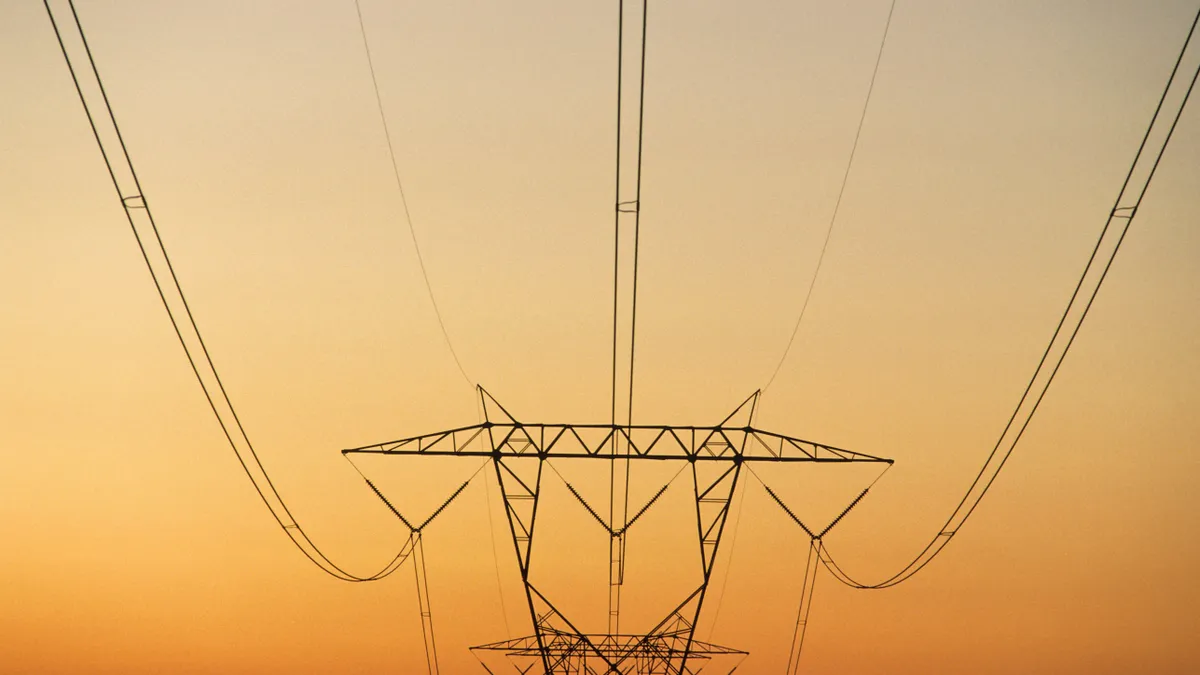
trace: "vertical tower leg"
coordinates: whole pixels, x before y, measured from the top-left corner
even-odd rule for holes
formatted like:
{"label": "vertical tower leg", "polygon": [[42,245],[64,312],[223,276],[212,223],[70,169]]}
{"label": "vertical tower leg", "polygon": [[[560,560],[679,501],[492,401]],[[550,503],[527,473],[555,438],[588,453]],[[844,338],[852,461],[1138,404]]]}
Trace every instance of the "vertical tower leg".
{"label": "vertical tower leg", "polygon": [[551,664],[547,651],[545,637],[541,628],[541,618],[535,606],[534,592],[531,588],[529,577],[533,535],[535,526],[542,471],[542,459],[534,457],[501,459],[497,456],[493,462],[504,503],[506,516],[508,521],[532,623],[542,658],[545,673],[552,673]]}
{"label": "vertical tower leg", "polygon": [[694,633],[710,581],[730,509],[730,505],[739,480],[742,464],[740,459],[731,464],[697,461],[693,463],[693,479],[702,570],[702,584],[696,594],[694,612],[688,621],[689,625],[684,652],[672,672],[686,673],[686,664],[694,637]]}

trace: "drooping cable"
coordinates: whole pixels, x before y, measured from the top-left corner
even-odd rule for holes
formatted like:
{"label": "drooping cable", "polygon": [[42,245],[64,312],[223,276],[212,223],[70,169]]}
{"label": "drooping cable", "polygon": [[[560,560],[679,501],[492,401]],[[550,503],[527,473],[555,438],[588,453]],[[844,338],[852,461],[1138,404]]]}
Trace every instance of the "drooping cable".
{"label": "drooping cable", "polygon": [[885,47],[895,7],[895,0],[892,0],[889,10],[866,94],[846,166],[816,264],[803,300],[794,326],[784,350],[762,390],[764,392],[769,388],[778,375],[794,344],[811,299],[831,238],[853,166],[856,154]]}
{"label": "drooping cable", "polygon": [[[945,523],[918,555],[898,572],[879,582],[868,584],[857,581],[845,573],[826,549],[822,554],[822,562],[840,582],[856,588],[875,589],[891,587],[910,578],[931,562],[954,537],[977,507],[996,479],[1032,420],[1081,328],[1121,246],[1160,163],[1200,73],[1200,55],[1195,56],[1195,70],[1190,78],[1177,79],[1200,22],[1200,10],[1198,10],[1111,211],[1048,344],[1019,400],[986,461]],[[1174,112],[1161,116],[1168,98],[1174,98]],[[1147,152],[1152,137],[1156,138],[1156,148]],[[1181,96],[1177,92],[1180,87],[1186,87]]]}
{"label": "drooping cable", "polygon": [[[644,123],[644,104],[647,24],[649,0],[643,0],[643,7],[640,64],[637,140],[636,175],[634,226],[632,272],[629,385],[627,424],[632,425],[636,340],[637,301],[638,297],[638,273],[642,178]],[[628,495],[626,492],[626,508]]]}
{"label": "drooping cable", "polygon": [[401,203],[405,221],[413,246],[426,291],[446,345],[459,371],[470,387],[474,389],[475,383],[465,369],[449,335],[440,307],[436,299],[415,229],[398,167],[398,163],[377,78],[364,20],[359,0],[354,0],[355,9],[367,63],[396,186]]}
{"label": "drooping cable", "polygon": [[[104,119],[98,119],[86,94],[49,0],[42,0],[91,129],[140,251],[160,298],[195,376],[226,440],[257,493],[285,534],[304,555],[325,573],[345,581],[360,582],[380,579],[394,572],[412,551],[406,544],[379,572],[366,576],[352,574],[335,564],[312,540],[295,519],[264,468],[235,410],[200,332],[168,254],[135,171],[73,1],[67,0],[72,20],[89,67],[93,85],[103,102]],[[115,138],[123,163],[118,168],[108,150],[98,124],[105,124],[105,134]],[[152,255],[161,261],[157,264],[152,260]]]}
{"label": "drooping cable", "polygon": [[611,388],[610,424],[616,425],[618,355],[619,289],[620,252],[621,180],[621,149],[623,73],[624,35],[624,0],[618,0],[618,17],[616,114],[615,183],[614,198],[616,202],[614,214],[613,298]]}
{"label": "drooping cable", "polygon": [[[627,411],[627,424],[632,426],[633,420],[635,359],[636,345],[640,228],[644,125],[644,108],[646,53],[646,44],[649,0],[643,0],[638,106],[635,200],[632,273],[630,345]],[[628,488],[632,465],[626,461],[625,470],[625,484],[623,513],[627,515],[629,507],[629,492]]]}
{"label": "drooping cable", "polygon": [[414,569],[422,631],[422,635],[428,675],[440,675],[440,669],[437,651],[430,595],[428,583],[428,575],[423,544],[423,535],[420,531],[413,533],[415,557]]}
{"label": "drooping cable", "polygon": [[[617,41],[616,115],[615,154],[613,292],[611,392],[610,424],[616,426],[618,355],[619,294],[621,201],[621,170],[624,44],[624,0],[618,0]],[[616,514],[617,463],[613,461],[610,466],[608,527],[610,531],[615,526]],[[610,614],[612,610],[612,591],[611,586],[614,580],[610,563]],[[614,455],[618,452],[618,437],[614,434],[613,443]]]}
{"label": "drooping cable", "polygon": [[[622,119],[624,115],[625,61],[625,1],[618,0],[617,81],[614,222],[612,364],[610,422],[617,425],[618,354],[622,341],[620,336],[621,278],[621,227],[623,213],[633,216],[630,306],[628,384],[625,426],[632,425],[635,373],[638,279],[638,262],[640,250],[640,219],[642,179],[646,45],[649,0],[642,0],[638,73],[638,93],[636,127],[636,149],[633,199],[623,199],[622,169],[624,141]],[[623,532],[617,532],[610,544],[610,595],[609,602],[610,632],[616,632],[619,624],[620,588],[623,582],[625,540]],[[618,477],[622,470],[615,459],[610,468],[609,530],[616,532],[616,521],[628,517],[631,466],[626,458],[623,469],[624,481],[618,493]],[[613,455],[622,455],[619,441],[614,440]],[[628,454],[629,447],[624,447],[624,454]],[[622,510],[618,517],[618,504]]]}
{"label": "drooping cable", "polygon": [[615,181],[613,284],[613,311],[610,424],[617,424],[617,381],[618,371],[620,299],[621,217],[623,213],[633,215],[633,258],[631,262],[632,285],[630,298],[629,361],[629,375],[626,425],[632,424],[633,393],[634,389],[638,276],[638,264],[640,249],[640,223],[644,130],[644,105],[646,62],[646,43],[648,19],[648,0],[642,2],[641,40],[639,64],[638,99],[634,199],[622,201],[622,132],[624,76],[624,0],[618,2],[616,151],[615,156]]}
{"label": "drooping cable", "polygon": [[[624,0],[617,0],[618,11],[617,26],[616,130],[615,139],[614,232],[611,367],[611,391],[610,424],[616,426],[618,355],[619,296],[621,201],[621,172],[624,42]],[[611,531],[615,525],[616,513],[617,464],[614,460],[609,466],[609,507],[607,528]],[[612,585],[616,579],[611,562],[614,547],[610,541],[609,588],[609,610],[611,623],[614,601]],[[618,436],[613,436],[613,455],[618,453]]]}
{"label": "drooping cable", "polygon": [[801,589],[801,596],[792,640],[789,650],[789,657],[785,671],[785,675],[795,675],[799,669],[799,660],[801,655],[808,622],[817,574],[820,568],[820,552],[823,545],[820,538],[810,540],[807,551],[805,571]]}

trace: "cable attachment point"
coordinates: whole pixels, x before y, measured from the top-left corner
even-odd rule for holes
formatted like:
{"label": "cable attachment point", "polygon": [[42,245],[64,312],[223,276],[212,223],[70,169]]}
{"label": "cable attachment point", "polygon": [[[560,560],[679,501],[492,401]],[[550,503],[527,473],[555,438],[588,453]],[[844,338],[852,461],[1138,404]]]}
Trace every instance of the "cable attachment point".
{"label": "cable attachment point", "polygon": [[147,209],[144,196],[140,194],[130,196],[122,197],[122,204],[127,209]]}
{"label": "cable attachment point", "polygon": [[638,200],[626,201],[618,202],[616,206],[619,213],[638,213],[640,210],[640,204]]}

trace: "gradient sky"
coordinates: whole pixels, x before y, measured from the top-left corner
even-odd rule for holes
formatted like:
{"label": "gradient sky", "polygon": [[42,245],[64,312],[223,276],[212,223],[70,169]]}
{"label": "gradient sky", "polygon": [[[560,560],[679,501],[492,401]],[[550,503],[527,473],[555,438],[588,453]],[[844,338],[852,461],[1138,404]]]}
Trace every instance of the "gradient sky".
{"label": "gradient sky", "polygon": [[[346,585],[321,575],[287,543],[239,470],[197,388],[127,228],[40,2],[0,2],[0,671],[30,673],[326,673],[424,672],[412,570],[377,584]],[[851,182],[798,344],[762,404],[761,427],[898,460],[896,465],[829,540],[853,575],[878,579],[898,569],[936,531],[982,462],[1043,349],[1123,178],[1195,10],[1193,2],[898,2]],[[400,213],[351,0],[195,3],[78,0],[79,10],[148,197],[216,362],[269,470],[299,519],[338,560],[362,572],[388,558],[404,533],[337,450],[476,421],[475,400],[443,345]],[[960,536],[932,566],[899,588],[862,593],[819,578],[802,673],[1190,673],[1200,670],[1200,522],[1200,413],[1200,109],[1192,102],[1084,330],[1006,472]],[[527,421],[604,421],[608,407],[614,2],[362,2],[410,206],[446,325],[469,374]],[[653,3],[648,57],[637,420],[713,424],[767,379],[786,342],[828,222],[887,11],[887,3],[695,2]],[[499,538],[501,590],[497,591],[484,484],[475,482],[426,538],[443,673],[479,672],[465,647],[527,631],[510,547]],[[702,618],[700,636],[753,652],[739,673],[779,673],[785,661],[806,543],[761,490],[747,487],[719,620]],[[396,494],[418,485],[414,470],[383,459],[361,465]],[[646,551],[670,548],[669,517],[647,522]],[[559,586],[567,588],[592,564],[563,553]],[[433,481],[460,482],[454,467],[430,469]],[[808,489],[863,477],[809,479]]]}

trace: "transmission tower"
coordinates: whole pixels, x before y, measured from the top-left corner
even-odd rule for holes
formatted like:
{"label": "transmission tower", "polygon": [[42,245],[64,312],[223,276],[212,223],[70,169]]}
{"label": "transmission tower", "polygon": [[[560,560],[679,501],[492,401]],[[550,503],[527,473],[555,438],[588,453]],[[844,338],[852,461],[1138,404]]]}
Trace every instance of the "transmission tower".
{"label": "transmission tower", "polygon": [[[890,460],[755,429],[752,422],[759,395],[757,391],[716,426],[678,426],[633,424],[638,286],[638,258],[642,205],[642,153],[649,0],[618,0],[611,403],[609,424],[547,424],[520,422],[481,387],[477,389],[485,418],[481,424],[342,451],[346,456],[370,453],[398,456],[456,457],[477,462],[486,460],[497,478],[533,633],[476,646],[474,653],[503,653],[521,673],[655,675],[732,671],[747,652],[700,641],[695,634],[725,531],[732,499],[747,467],[786,463],[886,463]],[[556,460],[587,460],[592,472],[608,474],[607,504],[593,505],[564,478],[567,489],[608,537],[608,612],[606,633],[588,633],[534,576],[530,564],[536,550],[556,543],[535,537],[546,476]],[[663,484],[644,505],[631,510],[630,481],[635,465],[650,461],[679,465],[679,474],[689,473],[695,522],[677,524],[695,530],[699,584],[656,622],[631,631],[622,622],[622,590],[625,584],[629,529],[663,496],[673,479]],[[433,634],[422,560],[418,559],[418,592],[428,655]],[[842,516],[819,533],[811,531],[769,487],[767,492],[812,538],[819,540]],[[418,536],[421,529],[388,502],[388,506]],[[431,674],[437,670],[435,655],[428,660]],[[802,598],[801,618],[807,615],[807,601]],[[797,621],[797,636],[802,635],[803,621]]]}
{"label": "transmission tower", "polygon": [[[716,665],[722,657],[744,656],[747,652],[700,641],[694,635],[726,528],[732,498],[747,469],[794,463],[892,463],[886,459],[757,429],[752,425],[758,392],[717,425],[703,426],[523,423],[518,420],[482,388],[478,389],[485,418],[481,424],[345,450],[345,455],[378,454],[393,456],[453,457],[474,462],[486,461],[497,478],[534,633],[474,647],[475,652],[500,652],[511,658],[521,672],[565,674],[677,675],[699,673],[706,664]],[[671,463],[689,478],[695,520],[678,526],[694,528],[700,583],[657,622],[639,631],[584,632],[531,573],[531,560],[541,547],[555,545],[537,537],[541,497],[554,461],[587,460],[601,470],[648,462]],[[626,534],[667,490],[673,479],[662,485],[644,505],[611,523],[568,482],[565,486],[613,541],[624,543]],[[788,513],[817,540],[839,521],[848,509],[817,533],[804,526],[786,505]],[[609,492],[614,500],[625,496]]]}

